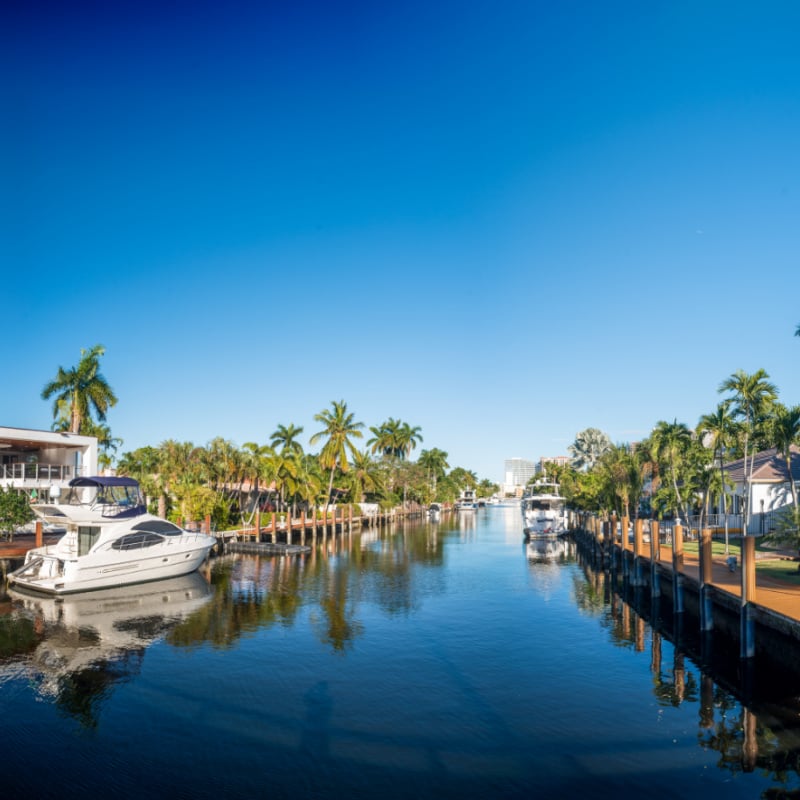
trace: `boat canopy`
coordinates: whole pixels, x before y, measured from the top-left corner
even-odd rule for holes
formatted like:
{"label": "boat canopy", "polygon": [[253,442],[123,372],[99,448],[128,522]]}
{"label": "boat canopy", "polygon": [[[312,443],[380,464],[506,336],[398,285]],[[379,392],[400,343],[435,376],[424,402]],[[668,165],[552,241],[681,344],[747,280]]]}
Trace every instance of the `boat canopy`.
{"label": "boat canopy", "polygon": [[138,488],[139,484],[137,480],[131,477],[115,476],[88,476],[75,478],[70,481],[69,486],[81,488],[84,487],[127,487]]}

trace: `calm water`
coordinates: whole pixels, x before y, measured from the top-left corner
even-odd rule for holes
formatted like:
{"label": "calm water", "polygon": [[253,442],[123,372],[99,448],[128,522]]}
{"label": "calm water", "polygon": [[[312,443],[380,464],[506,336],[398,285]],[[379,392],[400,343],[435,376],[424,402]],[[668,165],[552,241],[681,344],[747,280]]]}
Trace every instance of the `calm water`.
{"label": "calm water", "polygon": [[676,649],[658,621],[655,629],[570,550],[550,561],[535,561],[525,552],[518,509],[489,508],[472,518],[398,527],[348,538],[310,556],[285,559],[228,556],[212,560],[206,575],[54,601],[10,597],[0,603],[0,726],[5,757],[3,795],[24,791],[28,797],[310,797],[620,797],[779,797],[797,788],[798,702],[762,669],[755,677],[773,690],[742,706],[734,656],[729,679],[706,675],[683,647]]}

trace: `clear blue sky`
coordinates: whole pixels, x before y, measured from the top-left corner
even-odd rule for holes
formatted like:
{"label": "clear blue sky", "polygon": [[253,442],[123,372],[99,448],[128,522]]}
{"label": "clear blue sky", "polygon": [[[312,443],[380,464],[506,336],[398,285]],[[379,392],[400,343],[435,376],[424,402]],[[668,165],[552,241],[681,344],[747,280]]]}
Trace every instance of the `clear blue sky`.
{"label": "clear blue sky", "polygon": [[660,418],[694,424],[718,403],[717,385],[736,369],[767,369],[785,404],[800,403],[798,265],[800,221],[800,5],[796,3],[413,1],[405,3],[4,3],[0,12],[0,246],[3,321],[0,425],[49,429],[52,410],[39,394],[58,367],[77,364],[81,348],[104,344],[104,373],[120,398],[107,419],[126,450],[172,438],[203,444],[215,436],[264,443],[279,423],[319,430],[312,416],[341,398],[367,427],[392,416],[422,427],[424,446],[447,450],[450,463],[500,481],[505,458],[563,455],[579,430],[597,426],[617,442],[642,439]]}

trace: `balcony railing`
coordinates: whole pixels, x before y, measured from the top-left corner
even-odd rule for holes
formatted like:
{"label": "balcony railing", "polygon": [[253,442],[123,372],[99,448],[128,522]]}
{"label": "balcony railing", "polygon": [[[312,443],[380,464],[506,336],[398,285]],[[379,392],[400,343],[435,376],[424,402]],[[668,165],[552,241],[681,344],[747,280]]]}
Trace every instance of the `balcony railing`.
{"label": "balcony railing", "polygon": [[[0,466],[0,481],[45,481],[49,482],[70,480],[76,476],[76,468],[70,465],[14,463]],[[78,469],[77,474],[82,470]]]}

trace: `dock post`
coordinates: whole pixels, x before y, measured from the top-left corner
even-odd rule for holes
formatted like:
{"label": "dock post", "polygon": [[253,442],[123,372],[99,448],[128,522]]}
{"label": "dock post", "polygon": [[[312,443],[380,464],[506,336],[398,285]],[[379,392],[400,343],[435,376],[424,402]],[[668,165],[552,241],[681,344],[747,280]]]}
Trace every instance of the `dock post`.
{"label": "dock post", "polygon": [[634,573],[633,578],[635,586],[643,586],[642,568],[643,548],[643,523],[642,519],[638,518],[634,521]]}
{"label": "dock post", "polygon": [[41,519],[38,519],[35,524],[35,547],[39,548],[43,546],[43,524]]}
{"label": "dock post", "polygon": [[256,510],[255,517],[255,523],[256,541],[260,543],[261,527],[261,515],[260,510]]}
{"label": "dock post", "polygon": [[660,539],[659,522],[656,520],[650,520],[650,527],[651,573],[651,597],[655,598],[660,595],[660,585],[658,577],[658,563],[660,559]]}
{"label": "dock post", "polygon": [[623,579],[630,578],[630,561],[628,557],[629,544],[628,535],[629,518],[624,514],[621,519],[621,545],[622,567]]}
{"label": "dock post", "polygon": [[301,512],[301,544],[305,547],[306,539],[306,511],[303,509]]}
{"label": "dock post", "polygon": [[712,583],[712,533],[710,529],[704,528],[700,534],[699,563],[700,591],[700,629],[703,633],[713,630],[713,608],[710,593],[710,587]]}
{"label": "dock post", "polygon": [[273,511],[272,516],[271,531],[272,537],[272,543],[275,544],[277,543],[277,511]]}
{"label": "dock post", "polygon": [[741,582],[740,633],[740,657],[745,660],[755,656],[754,624],[752,613],[752,606],[756,601],[755,558],[755,538],[744,531],[742,537],[742,546],[741,553],[742,559]]}
{"label": "dock post", "polygon": [[352,534],[353,518],[353,509],[352,504],[348,504],[348,518],[349,534]]}
{"label": "dock post", "polygon": [[674,612],[676,615],[684,613],[684,599],[683,595],[684,587],[682,571],[684,565],[683,544],[683,530],[681,524],[677,524],[673,526],[672,537],[672,558],[673,600]]}
{"label": "dock post", "polygon": [[204,522],[204,532],[209,536],[211,532],[211,518],[210,514],[206,514]]}
{"label": "dock post", "polygon": [[612,571],[615,571],[617,566],[616,529],[616,516],[612,513],[608,522],[608,534],[609,560]]}

